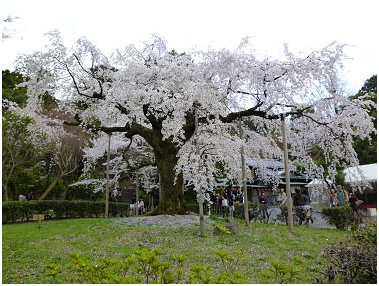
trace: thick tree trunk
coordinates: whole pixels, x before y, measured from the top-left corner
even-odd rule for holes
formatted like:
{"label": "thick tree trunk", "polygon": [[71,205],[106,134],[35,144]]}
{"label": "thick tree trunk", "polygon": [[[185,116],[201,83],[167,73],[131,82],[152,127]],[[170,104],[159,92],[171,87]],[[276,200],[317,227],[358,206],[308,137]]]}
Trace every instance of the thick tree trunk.
{"label": "thick tree trunk", "polygon": [[185,214],[186,208],[184,196],[182,188],[183,183],[183,179],[182,175],[179,175],[174,185],[175,173],[174,167],[175,168],[177,161],[177,156],[176,158],[177,151],[172,148],[166,147],[161,146],[159,154],[156,154],[156,158],[158,171],[160,175],[160,179],[161,195],[158,206],[150,213],[151,215],[166,214]]}
{"label": "thick tree trunk", "polygon": [[45,198],[49,193],[52,189],[58,182],[62,177],[62,175],[58,175],[55,179],[49,186],[43,194],[38,200],[44,200]]}
{"label": "thick tree trunk", "polygon": [[9,200],[8,195],[8,190],[7,185],[3,185],[3,199],[4,201],[8,201]]}

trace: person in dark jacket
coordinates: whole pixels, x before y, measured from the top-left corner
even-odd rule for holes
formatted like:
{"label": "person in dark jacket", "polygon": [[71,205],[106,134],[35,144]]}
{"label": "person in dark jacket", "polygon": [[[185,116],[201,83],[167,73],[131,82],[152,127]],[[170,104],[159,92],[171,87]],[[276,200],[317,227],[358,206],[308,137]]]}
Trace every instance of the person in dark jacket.
{"label": "person in dark jacket", "polygon": [[266,192],[262,192],[260,198],[259,196],[259,201],[261,210],[263,217],[263,219],[269,219],[268,211],[266,210],[270,207],[270,203],[265,193]]}
{"label": "person in dark jacket", "polygon": [[295,194],[293,196],[293,206],[297,207],[302,206],[304,206],[305,202],[304,204],[304,199],[302,195],[301,196],[301,192],[300,189],[295,189]]}
{"label": "person in dark jacket", "polygon": [[29,200],[33,200],[33,191],[29,191],[27,195],[26,196],[26,200],[31,201]]}
{"label": "person in dark jacket", "polygon": [[306,189],[305,188],[302,192],[302,196],[304,201],[304,205],[303,212],[304,212],[305,218],[307,221],[308,224],[309,219],[313,225],[313,221],[314,222],[312,217],[313,211],[310,205],[311,202],[308,190]]}
{"label": "person in dark jacket", "polygon": [[213,191],[210,195],[210,200],[212,204],[212,209],[214,210],[217,206],[217,200],[218,202],[217,197],[217,195],[215,191],[213,189]]}
{"label": "person in dark jacket", "polygon": [[236,199],[235,200],[235,196],[232,191],[228,196],[229,213],[230,216],[233,216],[234,208],[234,203]]}
{"label": "person in dark jacket", "polygon": [[352,213],[354,218],[354,213],[357,213],[358,212],[358,208],[357,203],[358,199],[352,191],[350,191],[349,194],[349,203],[352,209],[353,213]]}
{"label": "person in dark jacket", "polygon": [[305,219],[304,210],[304,206],[305,204],[304,199],[301,193],[300,189],[295,189],[295,193],[293,196],[293,205],[295,208],[296,215],[299,217],[300,221],[300,225],[302,224]]}

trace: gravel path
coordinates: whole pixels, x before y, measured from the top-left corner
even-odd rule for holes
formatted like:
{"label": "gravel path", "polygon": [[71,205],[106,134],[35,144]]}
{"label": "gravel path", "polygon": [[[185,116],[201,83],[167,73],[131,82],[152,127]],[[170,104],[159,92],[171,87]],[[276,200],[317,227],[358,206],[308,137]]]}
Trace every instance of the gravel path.
{"label": "gravel path", "polygon": [[[170,225],[174,226],[199,225],[199,216],[195,214],[189,214],[187,215],[168,215],[146,216],[136,216],[118,219],[114,219],[115,223],[120,223],[128,225]],[[319,212],[313,212],[314,223],[309,225],[309,227],[314,228],[324,228],[335,229],[335,226],[328,225],[322,217]],[[272,209],[272,218],[273,218],[280,213],[280,209]],[[205,224],[211,224],[212,222],[208,216],[204,216]]]}
{"label": "gravel path", "polygon": [[[131,217],[114,220],[117,222],[129,225],[184,225],[194,225],[199,224],[199,216],[195,215],[159,215],[155,216],[145,216]],[[205,223],[209,223],[210,219],[207,217],[205,217]]]}

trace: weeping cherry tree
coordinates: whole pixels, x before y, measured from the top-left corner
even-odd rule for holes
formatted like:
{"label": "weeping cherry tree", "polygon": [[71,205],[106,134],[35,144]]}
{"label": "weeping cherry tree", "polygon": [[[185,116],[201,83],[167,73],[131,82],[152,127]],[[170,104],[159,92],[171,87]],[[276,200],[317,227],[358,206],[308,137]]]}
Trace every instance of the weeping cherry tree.
{"label": "weeping cherry tree", "polygon": [[[288,141],[292,163],[300,163],[308,176],[322,178],[324,172],[322,168],[313,163],[310,150],[316,145],[323,149],[330,164],[329,176],[334,176],[337,162],[346,166],[358,165],[356,154],[352,146],[352,137],[369,138],[370,133],[375,131],[371,119],[364,108],[373,103],[359,99],[350,100],[338,91],[338,75],[343,66],[344,56],[342,44],[334,43],[305,55],[294,55],[286,45],[280,59],[264,58],[259,57],[248,40],[244,40],[234,51],[220,50],[195,51],[181,55],[169,50],[164,39],[155,36],[141,48],[130,45],[107,56],[86,38],[82,38],[70,49],[65,46],[58,32],[48,33],[51,44],[47,51],[21,56],[18,65],[31,79],[25,84],[28,88],[28,108],[36,110],[41,103],[40,95],[45,93],[60,96],[59,109],[72,117],[63,124],[78,126],[93,132],[120,133],[126,142],[138,135],[151,147],[161,180],[162,196],[154,214],[164,214],[184,213],[186,209],[182,188],[183,180],[194,185],[196,190],[210,190],[214,184],[215,162],[223,162],[229,177],[241,180],[241,145],[246,156],[258,159],[283,159],[282,151],[279,146],[282,115],[288,121]],[[248,129],[242,124],[244,138],[240,138],[238,128],[239,118],[248,118],[254,128]],[[197,152],[194,144],[195,120],[195,105],[198,110]],[[264,164],[258,162],[256,173],[265,176]],[[266,178],[276,183],[278,178]]]}

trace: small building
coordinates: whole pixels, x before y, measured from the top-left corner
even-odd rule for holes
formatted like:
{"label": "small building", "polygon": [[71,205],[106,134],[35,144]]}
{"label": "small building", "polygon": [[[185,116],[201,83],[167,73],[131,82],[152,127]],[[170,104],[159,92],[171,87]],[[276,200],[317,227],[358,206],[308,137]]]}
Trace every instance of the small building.
{"label": "small building", "polygon": [[[249,201],[255,203],[259,202],[259,197],[262,192],[265,192],[270,201],[271,204],[275,204],[277,201],[276,195],[274,189],[275,188],[274,184],[267,183],[267,181],[273,181],[273,178],[277,177],[279,179],[279,183],[277,188],[286,188],[285,174],[284,165],[282,162],[268,159],[264,160],[261,159],[259,160],[248,158],[246,158],[246,163],[251,171],[250,176],[252,179],[247,179],[247,196]],[[298,172],[292,170],[290,173],[290,183],[291,193],[294,193],[296,188],[302,189],[306,188],[311,179],[304,175]],[[258,174],[257,172],[259,166],[267,171],[263,174]],[[242,185],[233,185],[233,187],[242,189]]]}
{"label": "small building", "polygon": [[[349,191],[350,190],[354,190],[354,192],[358,198],[364,201],[363,205],[361,205],[361,208],[377,208],[377,164],[369,164],[367,165],[361,165],[357,167],[353,167],[347,168],[343,171],[345,174],[345,180],[344,189]],[[321,209],[329,206],[329,202],[330,190],[332,186],[336,187],[334,183],[326,180],[322,181],[318,179],[314,179],[308,186],[309,186],[312,204],[315,209]],[[358,185],[362,185],[363,181],[364,180],[370,184],[372,188],[357,188]]]}
{"label": "small building", "polygon": [[370,184],[371,188],[370,187],[360,188],[355,192],[356,196],[364,202],[361,206],[361,208],[377,208],[377,163],[373,164],[361,165],[357,167],[351,167],[344,170],[345,176],[345,189],[352,190],[356,189],[356,185],[360,185],[363,183],[363,179]]}

